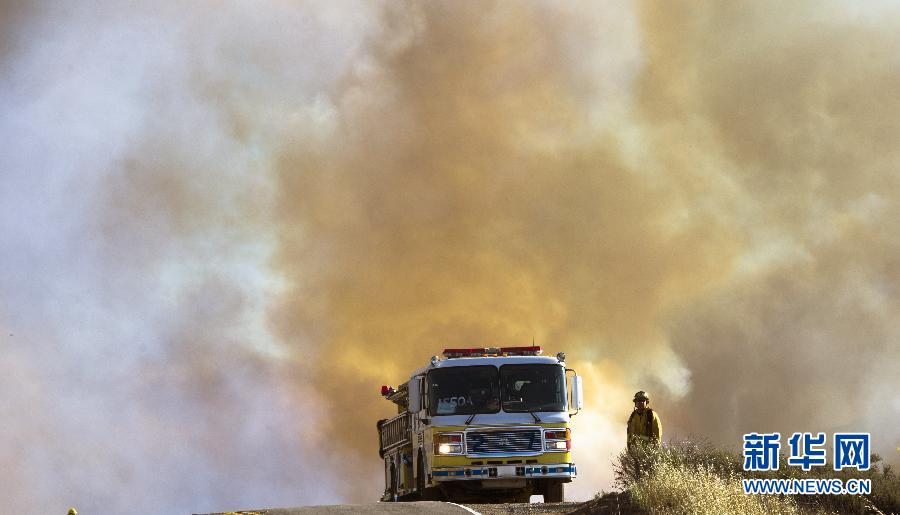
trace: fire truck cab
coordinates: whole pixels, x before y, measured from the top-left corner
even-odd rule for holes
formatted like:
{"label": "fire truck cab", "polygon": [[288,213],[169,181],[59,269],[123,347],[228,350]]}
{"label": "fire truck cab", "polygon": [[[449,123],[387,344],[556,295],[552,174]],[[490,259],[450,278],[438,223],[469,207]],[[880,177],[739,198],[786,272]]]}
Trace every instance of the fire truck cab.
{"label": "fire truck cab", "polygon": [[528,502],[530,495],[543,495],[545,502],[562,502],[564,485],[576,478],[576,466],[571,457],[572,445],[570,420],[583,406],[581,377],[565,366],[565,353],[560,353],[555,357],[541,356],[540,346],[518,347],[463,349],[445,349],[442,357],[434,356],[428,365],[413,372],[409,380],[396,387],[382,386],[382,395],[397,406],[397,416],[378,421],[379,453],[384,461],[385,489],[382,501],[449,499],[453,500],[493,502]]}

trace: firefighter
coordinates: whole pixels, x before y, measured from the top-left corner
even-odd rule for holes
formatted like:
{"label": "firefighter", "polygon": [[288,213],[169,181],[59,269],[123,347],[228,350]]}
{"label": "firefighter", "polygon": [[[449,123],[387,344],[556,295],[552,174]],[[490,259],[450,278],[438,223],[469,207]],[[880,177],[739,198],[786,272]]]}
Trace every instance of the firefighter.
{"label": "firefighter", "polygon": [[649,396],[643,391],[637,391],[633,399],[634,405],[634,409],[628,420],[627,427],[627,445],[630,450],[637,443],[644,443],[656,447],[661,446],[661,435],[662,431],[661,424],[659,417],[649,406],[650,400]]}

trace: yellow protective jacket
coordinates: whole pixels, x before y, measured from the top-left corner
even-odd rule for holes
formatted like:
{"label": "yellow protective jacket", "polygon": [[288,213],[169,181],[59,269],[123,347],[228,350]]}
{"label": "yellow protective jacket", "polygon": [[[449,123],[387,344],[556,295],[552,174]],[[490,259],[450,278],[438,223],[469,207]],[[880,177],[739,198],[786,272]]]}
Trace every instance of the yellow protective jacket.
{"label": "yellow protective jacket", "polygon": [[627,423],[627,434],[629,448],[634,440],[642,440],[646,442],[650,442],[660,446],[662,430],[660,419],[656,412],[648,408],[643,413],[639,413],[637,409],[633,411]]}

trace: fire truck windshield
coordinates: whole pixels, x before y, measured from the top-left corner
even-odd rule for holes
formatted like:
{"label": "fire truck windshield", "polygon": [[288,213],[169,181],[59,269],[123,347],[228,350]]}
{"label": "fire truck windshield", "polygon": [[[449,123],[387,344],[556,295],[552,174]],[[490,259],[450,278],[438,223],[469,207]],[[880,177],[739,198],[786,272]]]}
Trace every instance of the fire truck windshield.
{"label": "fire truck windshield", "polygon": [[431,415],[457,415],[483,413],[498,413],[501,407],[506,412],[558,412],[566,410],[566,394],[564,368],[556,365],[532,364],[504,365],[498,369],[493,366],[471,366],[434,369],[428,375],[429,411]]}
{"label": "fire truck windshield", "polygon": [[493,366],[468,366],[434,369],[428,373],[429,411],[431,415],[451,415],[485,413],[495,413],[499,411],[500,399],[498,369]]}
{"label": "fire truck windshield", "polygon": [[555,365],[527,364],[525,365],[505,365],[500,367],[500,378],[503,410],[507,412],[557,412],[565,410],[566,398],[564,368]]}

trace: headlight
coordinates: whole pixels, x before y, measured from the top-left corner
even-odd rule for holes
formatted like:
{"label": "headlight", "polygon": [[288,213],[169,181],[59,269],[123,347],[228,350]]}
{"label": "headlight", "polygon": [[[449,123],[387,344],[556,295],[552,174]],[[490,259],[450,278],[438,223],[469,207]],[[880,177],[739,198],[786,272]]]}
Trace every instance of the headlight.
{"label": "headlight", "polygon": [[461,454],[461,444],[438,444],[438,454]]}
{"label": "headlight", "polygon": [[569,428],[555,428],[546,430],[545,429],[544,436],[545,443],[544,447],[545,451],[562,452],[568,452],[571,448],[571,436]]}
{"label": "headlight", "polygon": [[434,440],[435,454],[442,455],[459,455],[464,453],[463,444],[463,437],[462,433],[439,433],[435,435]]}

